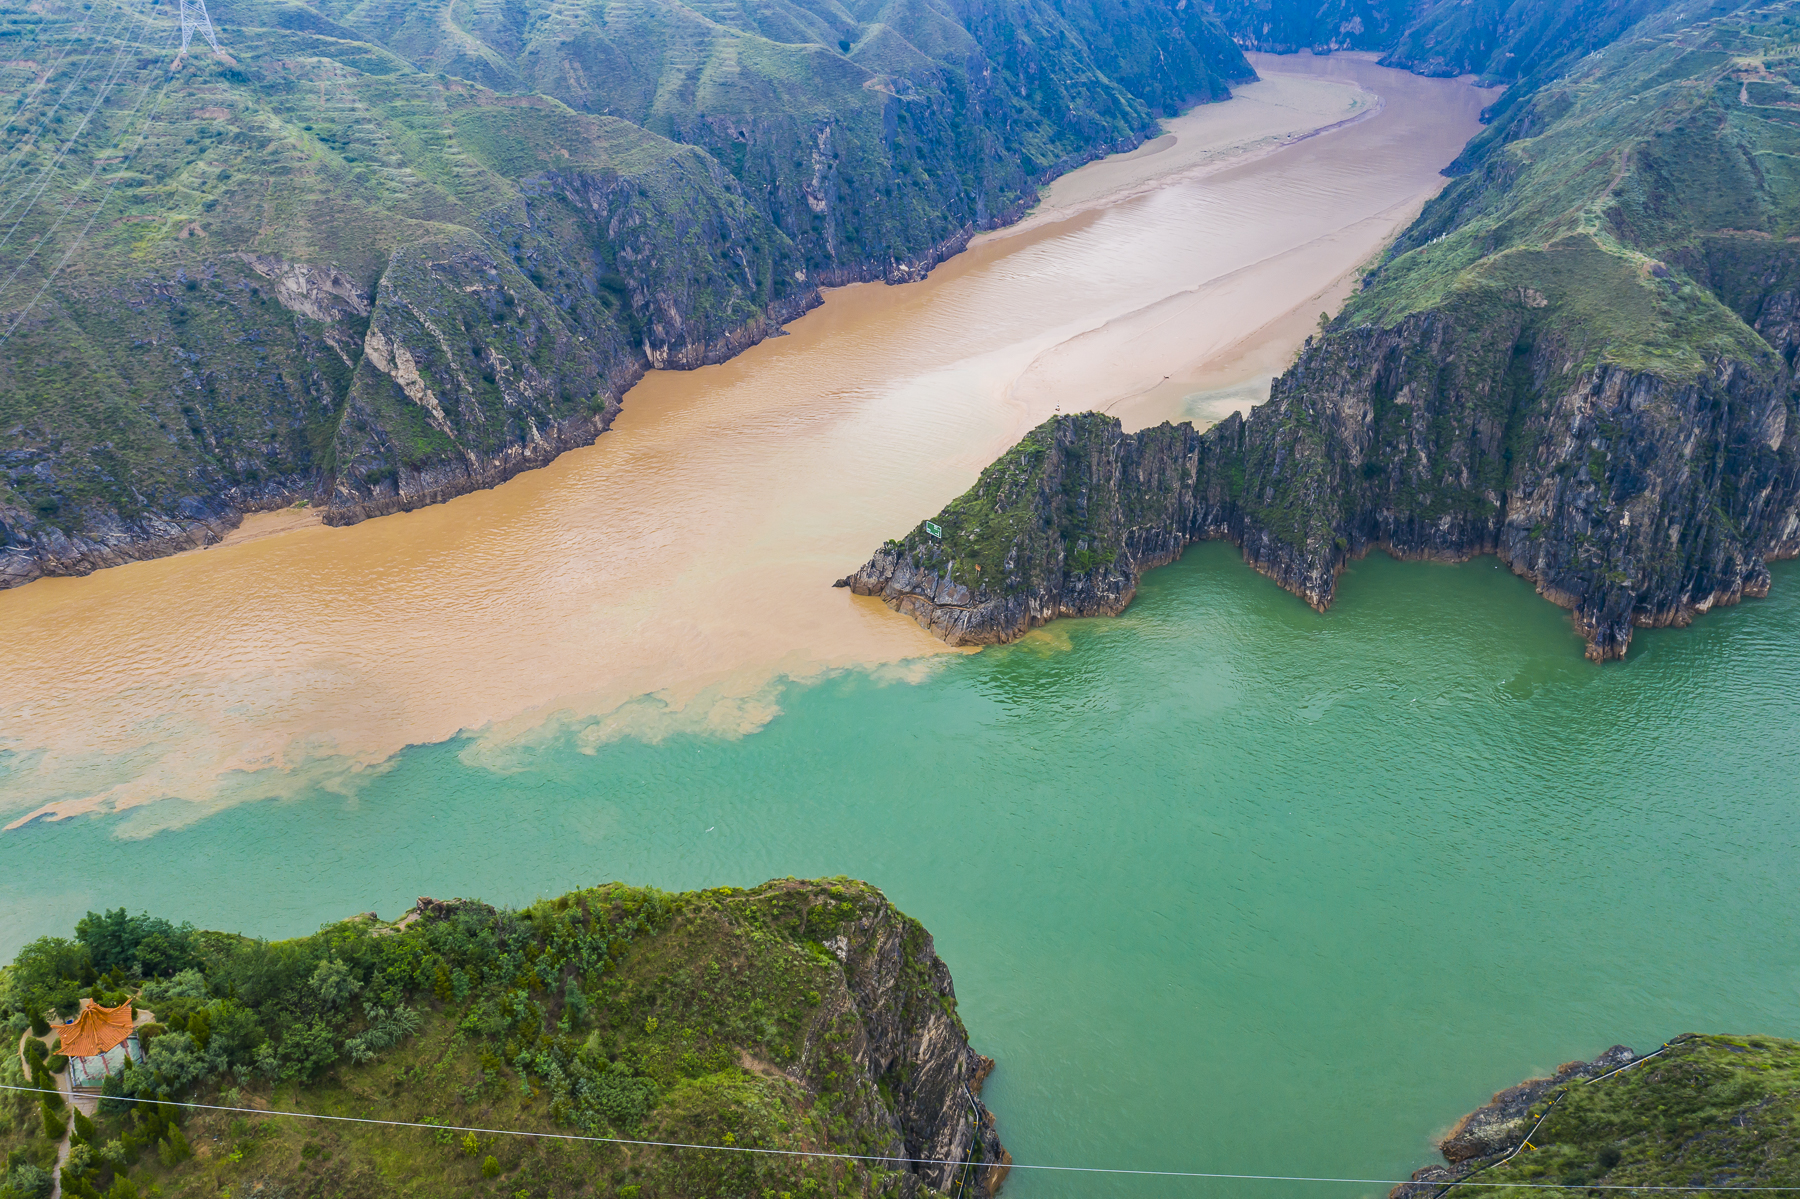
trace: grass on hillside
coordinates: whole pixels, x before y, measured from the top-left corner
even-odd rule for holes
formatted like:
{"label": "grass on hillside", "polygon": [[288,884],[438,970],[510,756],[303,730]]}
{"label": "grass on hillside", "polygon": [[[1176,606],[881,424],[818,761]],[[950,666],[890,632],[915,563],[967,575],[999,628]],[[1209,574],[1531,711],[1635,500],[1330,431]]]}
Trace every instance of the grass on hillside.
{"label": "grass on hillside", "polygon": [[[1532,1147],[1501,1165],[1469,1177],[1484,1184],[1479,1193],[1499,1199],[1593,1195],[1589,1187],[1800,1187],[1800,1042],[1770,1037],[1690,1036],[1677,1039],[1668,1052],[1604,1080],[1572,1086],[1532,1108],[1530,1121],[1550,1113],[1530,1139]],[[1524,1189],[1507,1183],[1550,1185],[1558,1189]],[[1453,1193],[1472,1193],[1474,1187],[1457,1187]]]}
{"label": "grass on hillside", "polygon": [[[266,944],[220,933],[191,934],[190,967],[141,989],[157,1020],[144,1031],[150,1064],[109,1085],[93,1135],[76,1138],[74,1196],[257,1196],[320,1197],[469,1194],[531,1199],[589,1194],[639,1199],[735,1194],[771,1199],[887,1194],[900,1179],[877,1165],[797,1156],[727,1152],[732,1147],[881,1155],[903,1153],[892,1106],[904,1076],[871,1078],[858,1063],[866,1025],[828,940],[897,937],[896,973],[880,1000],[908,1020],[920,1004],[939,1005],[960,1031],[952,1002],[931,989],[925,933],[865,884],[842,879],[670,894],[609,883],[508,913],[477,904],[407,926],[349,920],[294,941]],[[56,959],[80,969],[86,944],[50,941],[29,946],[6,979],[12,1003],[29,1003],[19,988],[66,999],[80,983],[34,964]],[[21,1162],[42,1163],[54,1150],[32,1101],[0,1100],[0,1133]],[[129,1096],[434,1125],[423,1130],[183,1108],[126,1100]],[[541,1133],[719,1146],[689,1151],[552,1138]],[[448,1125],[536,1134],[449,1131]]]}

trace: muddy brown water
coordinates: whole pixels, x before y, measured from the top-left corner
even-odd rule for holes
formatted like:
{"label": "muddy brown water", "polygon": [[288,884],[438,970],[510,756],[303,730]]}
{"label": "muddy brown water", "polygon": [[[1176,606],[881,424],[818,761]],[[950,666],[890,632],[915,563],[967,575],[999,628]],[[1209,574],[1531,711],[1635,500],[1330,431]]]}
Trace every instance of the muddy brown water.
{"label": "muddy brown water", "polygon": [[0,821],[189,798],[195,816],[230,798],[281,792],[376,768],[402,747],[485,729],[480,743],[527,743],[564,714],[604,714],[634,696],[659,695],[655,727],[600,728],[599,736],[697,726],[737,734],[767,721],[771,681],[861,665],[910,670],[946,648],[879,604],[830,588],[831,581],[967,487],[983,466],[1052,412],[1104,407],[1135,428],[1168,418],[1209,420],[1258,399],[1324,310],[1341,301],[1355,272],[1433,193],[1493,92],[1381,69],[1363,57],[1254,57],[1264,81],[1177,120],[1149,147],[1059,179],[1036,217],[978,243],[916,285],[845,287],[777,337],[720,366],[647,376],[600,442],[490,491],[337,530],[294,512],[253,517],[224,546],[0,593],[9,650],[0,661]]}

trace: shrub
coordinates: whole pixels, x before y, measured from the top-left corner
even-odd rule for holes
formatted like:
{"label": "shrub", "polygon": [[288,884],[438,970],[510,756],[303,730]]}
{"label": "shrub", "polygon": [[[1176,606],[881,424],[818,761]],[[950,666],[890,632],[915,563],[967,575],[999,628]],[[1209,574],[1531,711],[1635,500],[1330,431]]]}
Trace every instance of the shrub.
{"label": "shrub", "polygon": [[501,1167],[496,1157],[490,1155],[482,1162],[482,1173],[484,1177],[491,1179],[497,1177],[501,1172]]}
{"label": "shrub", "polygon": [[43,1092],[42,1101],[53,1110],[60,1111],[64,1104],[62,1093],[44,1067],[40,1065],[34,1069],[32,1083]]}
{"label": "shrub", "polygon": [[20,1163],[12,1168],[5,1177],[6,1188],[20,1199],[44,1199],[51,1194],[53,1179],[49,1173],[29,1163]]}
{"label": "shrub", "polygon": [[66,1130],[67,1124],[66,1116],[60,1109],[60,1098],[57,1106],[53,1107],[49,1095],[41,1103],[42,1125],[45,1136],[53,1142],[60,1142]]}
{"label": "shrub", "polygon": [[204,975],[197,969],[187,968],[166,979],[148,982],[141,991],[144,1005],[160,1012],[160,1008],[171,1001],[183,999],[205,1001],[212,997]]}
{"label": "shrub", "polygon": [[106,1199],[88,1178],[65,1167],[62,1174],[63,1184],[63,1194],[74,1199]]}
{"label": "shrub", "polygon": [[166,1138],[159,1148],[159,1156],[166,1167],[173,1168],[192,1156],[192,1151],[184,1135],[178,1127],[171,1126],[168,1130]]}
{"label": "shrub", "polygon": [[116,1074],[110,1074],[102,1081],[102,1095],[99,1106],[100,1112],[107,1115],[121,1114],[131,1109],[134,1105],[124,1101],[124,1097],[128,1094],[121,1076]]}
{"label": "shrub", "polygon": [[41,1012],[30,1017],[30,1028],[33,1036],[38,1037],[48,1036],[50,1031],[50,1025]]}
{"label": "shrub", "polygon": [[68,1068],[68,1058],[60,1053],[49,1056],[46,1060],[46,1068],[52,1075],[63,1073]]}
{"label": "shrub", "polygon": [[479,1152],[479,1143],[477,1137],[472,1131],[465,1135],[461,1144],[462,1152],[467,1156],[473,1158]]}

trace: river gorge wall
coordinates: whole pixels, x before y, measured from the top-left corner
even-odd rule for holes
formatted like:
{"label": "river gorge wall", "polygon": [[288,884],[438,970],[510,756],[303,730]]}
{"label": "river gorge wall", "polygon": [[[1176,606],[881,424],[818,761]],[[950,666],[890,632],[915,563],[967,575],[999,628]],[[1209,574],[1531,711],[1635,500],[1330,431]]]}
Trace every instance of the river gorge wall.
{"label": "river gorge wall", "polygon": [[[335,525],[437,502],[500,481],[598,437],[642,373],[724,361],[820,303],[822,286],[918,279],[980,231],[1017,218],[1045,180],[1101,155],[1134,147],[1166,116],[1256,75],[1204,7],[1165,2],[1124,10],[1023,0],[988,8],[805,16],[804,27],[761,28],[767,14],[686,30],[687,9],[654,5],[610,23],[590,12],[521,41],[516,30],[479,21],[453,39],[322,0],[314,11],[236,30],[232,60],[186,57],[168,78],[169,108],[125,164],[105,148],[136,133],[131,112],[104,103],[68,149],[115,173],[104,234],[78,240],[33,207],[20,230],[38,239],[0,295],[0,587],[215,542],[247,512],[307,501]],[[20,110],[22,170],[41,172],[50,201],[81,202],[56,176],[51,109]],[[41,18],[72,38],[69,70],[115,51],[64,2]],[[160,86],[164,63],[131,60],[120,86]],[[690,57],[707,71],[705,88],[686,79]]]}
{"label": "river gorge wall", "polygon": [[1752,150],[1788,139],[1790,82],[1758,65],[1767,41],[1754,27],[1726,19],[1653,29],[1512,106],[1463,153],[1470,170],[1449,184],[1364,278],[1362,287],[1273,384],[1269,401],[1201,433],[1183,424],[1125,435],[1116,421],[1092,414],[1058,418],[1036,431],[939,516],[942,541],[918,527],[840,583],[886,600],[950,641],[1006,641],[1055,616],[1116,612],[1129,602],[1141,574],[1197,539],[1227,538],[1248,562],[1320,610],[1331,603],[1344,564],[1377,547],[1403,558],[1455,561],[1491,552],[1571,614],[1596,661],[1622,657],[1636,627],[1670,626],[1769,589],[1768,561],[1800,554],[1800,256],[1786,236],[1793,197],[1786,180],[1757,171]]}
{"label": "river gorge wall", "polygon": [[1265,404],[1201,433],[1185,422],[1126,434],[1117,420],[1095,413],[1054,417],[984,473],[976,486],[937,515],[941,539],[918,527],[839,584],[885,601],[954,645],[1006,642],[1055,617],[1115,614],[1130,602],[1143,571],[1173,560],[1194,540],[1230,539],[1251,565],[1322,611],[1331,604],[1343,566],[1376,547],[1403,558],[1456,561],[1491,552],[1571,613],[1595,660],[1622,657],[1634,628],[1679,625],[1719,605],[1768,592],[1767,561],[1800,553],[1800,433],[1787,372],[1766,377],[1728,362],[1707,379],[1682,383],[1608,366],[1578,372],[1554,337],[1528,338],[1524,300],[1511,322],[1423,313],[1392,329],[1348,329],[1311,344]]}

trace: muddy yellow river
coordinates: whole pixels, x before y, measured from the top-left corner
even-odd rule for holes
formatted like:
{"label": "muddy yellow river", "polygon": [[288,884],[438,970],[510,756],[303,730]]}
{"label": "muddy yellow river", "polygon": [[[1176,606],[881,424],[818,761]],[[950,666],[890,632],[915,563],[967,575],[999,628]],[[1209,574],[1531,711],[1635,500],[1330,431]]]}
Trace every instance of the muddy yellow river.
{"label": "muddy yellow river", "polygon": [[0,593],[0,750],[11,751],[0,823],[183,798],[195,816],[227,800],[317,785],[380,766],[402,747],[480,730],[471,753],[532,742],[574,716],[620,711],[583,734],[592,738],[694,727],[747,732],[766,721],[772,684],[852,665],[916,662],[946,649],[905,619],[829,585],[880,544],[968,487],[982,466],[1051,412],[1103,407],[1136,427],[1170,418],[1208,420],[1259,399],[1323,310],[1336,307],[1361,265],[1433,194],[1492,92],[1380,69],[1364,58],[1256,57],[1264,80],[1174,121],[1151,143],[1058,180],[1029,220],[984,239],[916,285],[845,287],[787,331],[724,365],[646,377],[600,442],[485,493],[343,529],[323,528],[302,512],[253,517],[224,546]]}

